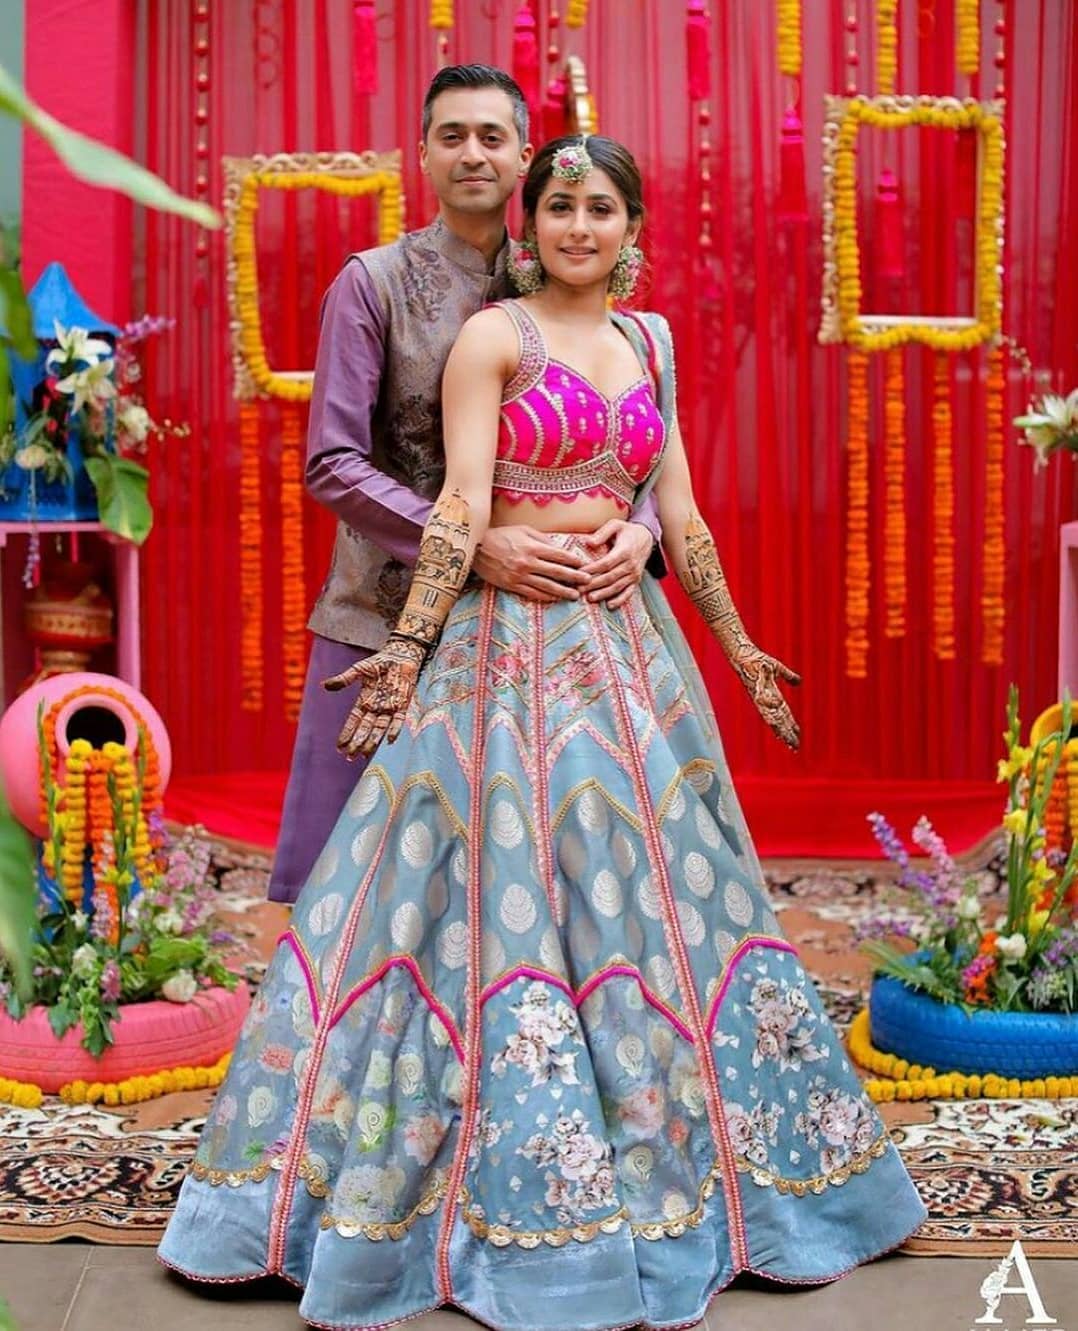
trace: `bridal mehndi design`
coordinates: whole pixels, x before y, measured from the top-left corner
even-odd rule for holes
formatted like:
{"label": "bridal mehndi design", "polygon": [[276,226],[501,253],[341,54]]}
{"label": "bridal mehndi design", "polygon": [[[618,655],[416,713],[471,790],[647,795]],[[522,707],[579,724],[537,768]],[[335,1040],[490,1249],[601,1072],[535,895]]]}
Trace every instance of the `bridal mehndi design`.
{"label": "bridal mehndi design", "polygon": [[447,617],[465,584],[474,554],[469,504],[456,490],[439,498],[425,527],[409,595],[396,626],[383,649],[325,683],[325,687],[335,692],[361,680],[361,688],[338,739],[338,748],[350,758],[373,752],[383,740],[392,743],[399,733],[423,663],[437,641]]}
{"label": "bridal mehndi design", "polygon": [[735,606],[710,532],[698,513],[692,513],[685,530],[685,568],[678,579],[713,632],[764,720],[780,739],[796,750],[800,741],[799,727],[778,686],[778,677],[792,684],[800,683],[800,676],[754,644],[748,635]]}

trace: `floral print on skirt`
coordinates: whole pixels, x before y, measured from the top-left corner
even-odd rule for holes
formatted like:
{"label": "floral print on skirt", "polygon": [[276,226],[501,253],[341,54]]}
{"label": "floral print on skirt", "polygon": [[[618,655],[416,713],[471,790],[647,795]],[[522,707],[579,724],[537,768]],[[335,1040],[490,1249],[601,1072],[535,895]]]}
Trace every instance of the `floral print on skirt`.
{"label": "floral print on skirt", "polygon": [[159,1252],[163,1262],[201,1280],[242,1281],[273,1271],[305,1287],[300,1312],[315,1327],[380,1328],[450,1302],[499,1331],[688,1326],[740,1270],[787,1282],[825,1281],[904,1241],[926,1213],[807,977],[773,917],[713,725],[655,610],[661,596],[652,584],[618,612],[576,601],[542,607],[487,587],[464,593],[423,673],[401,737],[375,754],[315,866],[255,999]]}

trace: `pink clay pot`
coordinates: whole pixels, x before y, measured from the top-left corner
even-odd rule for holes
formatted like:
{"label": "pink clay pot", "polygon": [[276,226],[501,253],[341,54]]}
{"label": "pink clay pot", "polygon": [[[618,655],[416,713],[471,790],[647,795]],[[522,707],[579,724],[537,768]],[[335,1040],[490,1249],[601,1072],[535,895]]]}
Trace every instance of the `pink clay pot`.
{"label": "pink clay pot", "polygon": [[116,677],[91,672],[56,675],[31,687],[14,702],[0,720],[0,775],[13,813],[32,835],[42,840],[48,832],[41,815],[37,720],[39,703],[44,702],[47,710],[81,688],[107,689],[123,696],[128,705],[103,693],[72,697],[68,705],[62,707],[56,725],[57,748],[61,758],[66,757],[72,739],[78,737],[80,726],[79,713],[94,707],[112,714],[123,729],[123,744],[133,755],[138,751],[138,713],[147,727],[158,756],[161,791],[166,789],[171,771],[171,748],[164,722],[156,710],[140,692]]}
{"label": "pink clay pot", "polygon": [[54,1095],[63,1085],[77,1080],[110,1082],[184,1066],[210,1066],[234,1046],[249,1007],[249,993],[242,980],[232,992],[219,986],[202,991],[186,1005],[157,1000],[123,1005],[113,1028],[115,1043],[96,1059],[81,1047],[82,1025],[70,1029],[60,1041],[53,1034],[44,1007],[32,1007],[18,1023],[5,1012],[0,1012],[0,1075],[33,1084]]}

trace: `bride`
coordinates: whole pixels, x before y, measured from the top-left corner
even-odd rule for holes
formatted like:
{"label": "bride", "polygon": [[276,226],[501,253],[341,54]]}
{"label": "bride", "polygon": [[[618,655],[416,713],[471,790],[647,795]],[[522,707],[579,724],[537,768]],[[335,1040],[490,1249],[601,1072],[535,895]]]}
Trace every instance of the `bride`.
{"label": "bride", "polygon": [[623,146],[594,136],[554,141],[536,154],[523,189],[528,240],[513,259],[520,298],[482,310],[463,328],[444,375],[446,482],[426,529],[407,605],[386,648],[328,683],[360,688],[340,744],[350,754],[377,750],[313,871],[256,998],[159,1251],[164,1263],[199,1280],[240,1281],[275,1272],[305,1288],[299,1312],[314,1326],[375,1329],[450,1303],[499,1331],[688,1326],[740,1271],[798,1284],[826,1281],[903,1242],[926,1212],[768,904],[700,677],[654,580],[618,587],[614,598],[532,602],[467,579],[474,552],[489,523],[526,522],[593,556],[609,544],[634,503],[654,485],[668,560],[772,730],[795,748],[799,730],[778,685],[798,678],[747,637],[695,501],[676,415],[673,350],[661,317],[607,314],[607,296],[628,297],[642,259],[635,245],[644,217],[638,168]]}

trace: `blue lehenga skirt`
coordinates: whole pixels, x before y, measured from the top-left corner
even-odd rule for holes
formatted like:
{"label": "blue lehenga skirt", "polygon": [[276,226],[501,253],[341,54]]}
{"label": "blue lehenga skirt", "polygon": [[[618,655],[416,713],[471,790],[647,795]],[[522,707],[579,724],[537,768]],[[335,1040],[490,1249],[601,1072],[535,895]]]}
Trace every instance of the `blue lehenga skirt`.
{"label": "blue lehenga skirt", "polygon": [[164,1263],[200,1280],[241,1281],[274,1272],[305,1287],[299,1313],[317,1327],[375,1329],[450,1303],[499,1331],[569,1331],[690,1325],[739,1270],[787,1282],[823,1282],[902,1242],[924,1219],[924,1207],[769,906],[699,678],[660,592],[650,580],[621,611],[567,601],[542,607],[485,586],[462,596],[422,677],[402,735],[375,754],[310,876],[256,998],[159,1251]]}

